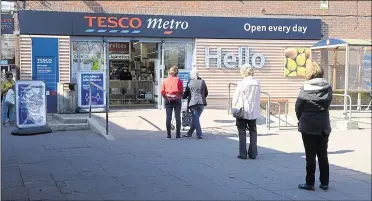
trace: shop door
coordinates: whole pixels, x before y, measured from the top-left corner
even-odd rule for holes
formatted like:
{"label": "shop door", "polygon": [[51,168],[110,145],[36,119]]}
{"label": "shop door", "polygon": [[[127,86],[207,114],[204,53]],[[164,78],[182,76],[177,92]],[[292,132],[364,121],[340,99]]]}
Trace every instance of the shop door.
{"label": "shop door", "polygon": [[[180,78],[183,83],[184,89],[188,81],[188,76],[184,76],[192,69],[193,63],[193,42],[189,40],[169,40],[171,41],[166,41],[161,44],[161,63],[159,72],[165,79],[168,75],[167,71],[170,67],[174,66],[178,67],[179,71]],[[157,106],[160,108],[164,108],[163,100],[160,105]],[[187,78],[185,81],[184,78]]]}
{"label": "shop door", "polygon": [[155,61],[155,69],[156,75],[154,85],[154,92],[155,102],[158,109],[162,109],[162,103],[163,101],[161,93],[161,86],[163,81],[164,73],[161,63],[161,60],[159,59]]}
{"label": "shop door", "polygon": [[32,38],[32,80],[37,80],[44,81],[46,86],[47,108],[47,113],[57,113],[57,84],[59,81],[59,71],[58,48],[58,38]]}

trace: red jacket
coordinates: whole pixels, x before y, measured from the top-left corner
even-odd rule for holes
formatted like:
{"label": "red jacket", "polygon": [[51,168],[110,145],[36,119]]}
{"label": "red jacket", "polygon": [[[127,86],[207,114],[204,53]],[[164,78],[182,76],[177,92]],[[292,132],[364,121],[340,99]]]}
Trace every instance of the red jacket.
{"label": "red jacket", "polygon": [[176,95],[181,99],[183,91],[183,85],[180,79],[177,77],[170,75],[166,78],[165,78],[162,84],[161,91],[162,96],[164,97],[167,95]]}

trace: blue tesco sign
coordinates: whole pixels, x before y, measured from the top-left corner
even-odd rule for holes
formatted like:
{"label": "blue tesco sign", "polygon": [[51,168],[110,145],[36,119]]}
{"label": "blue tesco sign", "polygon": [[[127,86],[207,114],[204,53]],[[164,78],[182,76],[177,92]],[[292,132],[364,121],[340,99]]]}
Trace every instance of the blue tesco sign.
{"label": "blue tesco sign", "polygon": [[97,88],[97,87],[90,84],[92,82],[104,89],[106,89],[106,85],[105,81],[106,77],[104,72],[85,72],[81,71],[77,73],[78,89],[78,106],[81,108],[89,108],[90,87],[92,87],[91,92],[92,92],[91,97],[91,102],[92,108],[101,108],[105,107],[106,101],[106,93],[101,89]]}
{"label": "blue tesco sign", "polygon": [[15,85],[16,99],[16,124],[18,128],[25,128],[40,127],[45,126],[47,122],[46,113],[46,108],[47,104],[46,99],[46,89],[44,81],[34,81],[28,80],[30,81],[17,81]]}
{"label": "blue tesco sign", "polygon": [[19,12],[20,34],[27,34],[64,35],[77,36],[108,36],[131,37],[148,37],[171,38],[205,38],[228,39],[261,39],[284,40],[321,40],[321,19],[275,18],[250,18],[228,17],[179,16],[151,15],[116,14],[98,13],[57,12],[45,11],[39,11],[21,10]]}
{"label": "blue tesco sign", "polygon": [[42,80],[46,83],[47,89],[47,95],[56,95],[57,89],[57,70],[56,66],[57,62],[56,61],[56,57],[50,57],[52,56],[47,57],[43,56],[38,56],[40,57],[36,57],[36,72],[35,79],[38,80]]}

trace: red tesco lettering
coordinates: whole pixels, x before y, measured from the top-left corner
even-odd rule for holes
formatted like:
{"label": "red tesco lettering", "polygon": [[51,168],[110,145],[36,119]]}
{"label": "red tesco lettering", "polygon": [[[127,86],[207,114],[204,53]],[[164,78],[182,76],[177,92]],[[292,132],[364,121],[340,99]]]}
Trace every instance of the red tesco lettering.
{"label": "red tesco lettering", "polygon": [[88,16],[84,16],[84,18],[88,20],[88,26],[91,27],[97,26],[99,28],[115,28],[120,27],[125,29],[129,28],[136,29],[141,27],[142,26],[142,22],[140,18],[133,18],[123,17],[119,18],[115,17],[104,17]]}

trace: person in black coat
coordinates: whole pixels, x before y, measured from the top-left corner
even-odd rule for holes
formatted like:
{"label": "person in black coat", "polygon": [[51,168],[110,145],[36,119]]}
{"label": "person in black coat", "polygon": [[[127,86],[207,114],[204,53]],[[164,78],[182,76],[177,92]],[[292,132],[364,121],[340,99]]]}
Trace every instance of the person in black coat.
{"label": "person in black coat", "polygon": [[296,115],[299,122],[298,125],[298,129],[302,134],[303,143],[305,148],[306,160],[306,183],[298,186],[301,189],[313,191],[314,190],[316,165],[316,155],[318,158],[320,173],[320,180],[321,184],[319,187],[324,190],[328,190],[329,180],[329,166],[327,153],[328,143],[328,139],[332,129],[330,123],[329,109],[332,99],[332,88],[326,79],[323,78],[323,71],[316,63],[312,63],[312,65],[307,68],[305,78],[306,80],[301,88],[295,107]]}

